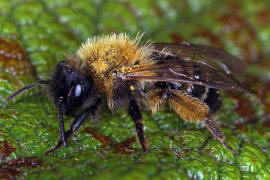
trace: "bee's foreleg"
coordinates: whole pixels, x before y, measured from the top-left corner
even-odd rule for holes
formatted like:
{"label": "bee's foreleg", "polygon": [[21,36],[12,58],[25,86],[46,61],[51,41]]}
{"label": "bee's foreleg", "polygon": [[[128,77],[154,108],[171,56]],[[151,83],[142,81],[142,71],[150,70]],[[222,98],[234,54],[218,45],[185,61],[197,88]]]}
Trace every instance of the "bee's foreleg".
{"label": "bee's foreleg", "polygon": [[128,111],[131,117],[134,122],[134,123],[138,138],[142,147],[143,152],[147,152],[148,150],[147,151],[148,144],[144,130],[143,120],[141,112],[139,106],[137,102],[134,98],[131,98],[129,104]]}
{"label": "bee's foreleg", "polygon": [[237,155],[236,151],[226,143],[224,134],[221,129],[217,125],[215,120],[209,116],[208,116],[205,121],[206,126],[207,128],[216,139],[220,141],[223,145],[231,151],[232,151],[235,156]]}
{"label": "bee's foreleg", "polygon": [[[99,108],[101,103],[101,99],[98,99],[96,103],[92,106],[83,112],[78,116],[76,118],[72,123],[69,130],[65,132],[65,139],[66,139],[75,131],[80,127],[87,118],[88,115],[94,115]],[[55,147],[46,152],[45,155],[49,155],[48,154],[55,151],[59,148],[60,148],[63,143],[62,139],[61,137]]]}
{"label": "bee's foreleg", "polygon": [[63,97],[60,97],[58,100],[58,113],[59,123],[60,137],[61,143],[65,146],[67,146],[65,134],[64,122],[63,115]]}

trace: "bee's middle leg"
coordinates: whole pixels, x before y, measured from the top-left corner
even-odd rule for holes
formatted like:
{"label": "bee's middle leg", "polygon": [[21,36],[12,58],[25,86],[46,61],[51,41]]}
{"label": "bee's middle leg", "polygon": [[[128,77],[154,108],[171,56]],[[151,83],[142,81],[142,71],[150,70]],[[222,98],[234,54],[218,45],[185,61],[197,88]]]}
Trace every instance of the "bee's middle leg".
{"label": "bee's middle leg", "polygon": [[147,152],[148,150],[148,144],[145,133],[144,128],[142,115],[138,104],[136,100],[132,98],[131,97],[129,104],[128,111],[131,117],[134,122],[135,127],[139,141],[142,147],[143,152]]}

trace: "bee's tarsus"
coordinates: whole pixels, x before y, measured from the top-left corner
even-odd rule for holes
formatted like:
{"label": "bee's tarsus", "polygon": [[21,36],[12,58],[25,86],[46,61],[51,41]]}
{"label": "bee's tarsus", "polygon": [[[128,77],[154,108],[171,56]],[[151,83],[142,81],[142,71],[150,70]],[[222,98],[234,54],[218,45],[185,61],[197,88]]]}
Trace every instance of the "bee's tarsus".
{"label": "bee's tarsus", "polygon": [[237,152],[223,140],[224,141],[220,141],[223,145],[233,153],[235,157],[237,156]]}
{"label": "bee's tarsus", "polygon": [[217,125],[215,120],[209,116],[210,117],[207,117],[205,121],[206,125],[207,128],[214,137],[218,140],[228,149],[235,155],[233,156],[237,156],[237,152],[230,146],[226,143],[224,134],[221,129]]}
{"label": "bee's tarsus", "polygon": [[209,130],[214,137],[220,141],[224,141],[224,135],[222,131],[219,127],[214,119],[209,116],[208,116],[205,121],[207,129]]}

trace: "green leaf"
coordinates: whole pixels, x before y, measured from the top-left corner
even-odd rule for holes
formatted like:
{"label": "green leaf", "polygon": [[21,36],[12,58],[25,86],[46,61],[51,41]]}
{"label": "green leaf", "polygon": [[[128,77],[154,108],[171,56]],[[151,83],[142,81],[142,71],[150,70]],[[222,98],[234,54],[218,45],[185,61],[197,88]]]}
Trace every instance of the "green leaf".
{"label": "green leaf", "polygon": [[[269,173],[270,169],[269,142],[269,88],[268,83],[269,63],[262,59],[269,59],[270,45],[270,14],[266,12],[269,5],[268,0],[263,0],[259,3],[254,1],[242,1],[236,2],[231,0],[221,1],[210,0],[204,2],[167,0],[163,1],[143,0],[134,1],[118,0],[96,0],[92,1],[84,0],[29,0],[25,1],[15,0],[0,0],[0,167],[0,178],[39,179],[182,179],[270,179]],[[74,53],[84,40],[95,35],[112,33],[128,32],[134,38],[138,32],[144,33],[143,41],[161,41],[169,42],[182,40],[218,46],[245,59],[252,64],[247,76],[242,77],[252,88],[258,88],[258,95],[236,95],[228,93],[223,94],[223,108],[214,116],[224,131],[227,143],[239,153],[236,157],[218,141],[213,139],[202,123],[196,124],[185,122],[169,109],[165,109],[153,115],[146,112],[143,114],[150,152],[146,154],[142,153],[139,143],[134,139],[136,134],[133,123],[123,108],[113,114],[105,110],[98,121],[89,121],[69,139],[67,148],[62,147],[54,153],[45,156],[45,152],[54,146],[59,139],[58,120],[57,113],[53,104],[47,95],[48,91],[47,87],[34,88],[5,104],[4,99],[13,92],[28,84],[32,83],[39,79],[47,79],[57,63],[65,59],[65,55]],[[65,126],[68,127],[72,121],[73,117],[65,117]]]}

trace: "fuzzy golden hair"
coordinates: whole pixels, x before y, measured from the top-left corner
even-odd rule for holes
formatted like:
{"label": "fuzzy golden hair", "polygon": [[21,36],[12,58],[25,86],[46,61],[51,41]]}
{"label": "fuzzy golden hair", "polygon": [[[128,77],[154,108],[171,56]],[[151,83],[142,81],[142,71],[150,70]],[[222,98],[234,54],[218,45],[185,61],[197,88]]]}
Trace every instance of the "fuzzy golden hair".
{"label": "fuzzy golden hair", "polygon": [[176,98],[168,100],[169,105],[183,120],[191,122],[197,122],[205,120],[209,113],[209,109],[207,105],[202,102],[198,99],[183,93],[177,91],[173,91],[173,94]]}
{"label": "fuzzy golden hair", "polygon": [[99,78],[104,78],[104,73],[107,73],[110,69],[114,67],[118,68],[123,71],[124,70],[122,66],[128,67],[137,64],[151,64],[150,56],[151,54],[151,44],[145,45],[139,45],[140,40],[142,36],[138,35],[133,41],[127,34],[122,33],[118,34],[105,35],[97,37],[90,38],[84,43],[80,47],[77,52],[77,55],[82,62],[82,66],[86,66],[89,70],[94,72]]}
{"label": "fuzzy golden hair", "polygon": [[[135,39],[131,39],[126,33],[122,33],[120,34],[116,34],[106,35],[90,38],[83,43],[78,50],[75,57],[71,58],[68,58],[70,66],[72,66],[81,71],[86,72],[91,76],[94,77],[94,82],[97,87],[106,94],[107,97],[111,97],[114,84],[117,80],[113,73],[125,74],[127,72],[142,66],[154,64],[151,57],[152,47],[150,43],[143,44],[139,44],[142,37],[142,35],[137,35]],[[111,99],[107,98],[109,106],[111,107]],[[143,88],[145,82],[141,81],[140,83]]]}

